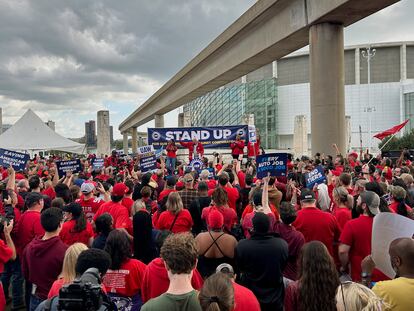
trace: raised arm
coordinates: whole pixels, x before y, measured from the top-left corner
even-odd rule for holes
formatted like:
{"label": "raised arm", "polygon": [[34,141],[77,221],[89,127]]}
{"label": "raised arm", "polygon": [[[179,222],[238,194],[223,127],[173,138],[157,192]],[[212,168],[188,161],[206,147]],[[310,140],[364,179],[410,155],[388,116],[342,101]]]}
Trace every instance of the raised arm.
{"label": "raised arm", "polygon": [[8,172],[8,181],[6,187],[6,189],[15,190],[15,171],[11,165],[7,170]]}

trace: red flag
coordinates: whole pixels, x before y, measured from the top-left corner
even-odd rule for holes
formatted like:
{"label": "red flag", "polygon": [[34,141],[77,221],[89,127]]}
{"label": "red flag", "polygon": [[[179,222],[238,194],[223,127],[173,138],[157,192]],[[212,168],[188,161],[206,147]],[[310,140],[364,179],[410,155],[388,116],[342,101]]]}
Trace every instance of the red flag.
{"label": "red flag", "polygon": [[392,135],[398,132],[408,123],[409,119],[408,119],[402,123],[384,131],[373,136],[373,137],[377,138],[381,140],[390,135]]}

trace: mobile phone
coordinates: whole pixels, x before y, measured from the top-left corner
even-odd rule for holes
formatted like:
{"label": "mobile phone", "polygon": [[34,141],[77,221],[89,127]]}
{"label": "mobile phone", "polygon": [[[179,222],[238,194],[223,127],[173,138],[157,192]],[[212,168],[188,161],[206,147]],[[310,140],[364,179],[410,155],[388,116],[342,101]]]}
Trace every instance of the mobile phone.
{"label": "mobile phone", "polygon": [[3,190],[2,191],[2,195],[3,201],[6,200],[10,199],[9,198],[9,194],[7,189]]}

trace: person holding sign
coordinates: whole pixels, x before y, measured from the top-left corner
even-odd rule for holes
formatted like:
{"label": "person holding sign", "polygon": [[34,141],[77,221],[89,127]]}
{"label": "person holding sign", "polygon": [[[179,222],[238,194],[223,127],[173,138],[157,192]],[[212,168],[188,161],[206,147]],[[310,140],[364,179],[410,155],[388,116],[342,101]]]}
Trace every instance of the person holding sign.
{"label": "person holding sign", "polygon": [[193,138],[192,141],[188,142],[185,142],[181,141],[180,143],[183,147],[188,149],[189,155],[189,160],[191,163],[192,159],[198,158],[202,158],[204,155],[204,148],[202,144],[195,138]]}
{"label": "person holding sign", "polygon": [[241,136],[237,134],[236,139],[236,140],[230,144],[231,151],[233,159],[238,160],[240,159],[240,155],[243,155],[244,153],[244,148],[245,144],[243,140],[241,140]]}

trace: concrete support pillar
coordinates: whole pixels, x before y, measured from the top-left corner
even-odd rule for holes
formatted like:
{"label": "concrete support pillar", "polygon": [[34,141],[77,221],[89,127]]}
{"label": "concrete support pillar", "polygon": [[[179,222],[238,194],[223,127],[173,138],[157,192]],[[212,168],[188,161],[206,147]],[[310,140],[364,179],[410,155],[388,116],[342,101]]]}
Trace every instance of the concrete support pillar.
{"label": "concrete support pillar", "polygon": [[2,129],[3,125],[2,120],[2,108],[0,108],[0,136],[2,133]]}
{"label": "concrete support pillar", "polygon": [[158,128],[163,128],[164,126],[164,115],[154,115],[155,127]]}
{"label": "concrete support pillar", "polygon": [[182,112],[178,114],[178,127],[184,127],[184,112]]}
{"label": "concrete support pillar", "polygon": [[402,44],[400,48],[400,71],[401,71],[400,75],[400,79],[403,81],[407,79],[407,63],[406,44]]}
{"label": "concrete support pillar", "polygon": [[138,140],[137,129],[136,127],[132,127],[131,132],[131,146],[132,152],[133,154],[137,153],[138,149],[137,147],[138,145]]}
{"label": "concrete support pillar", "polygon": [[110,147],[110,128],[109,111],[105,110],[101,111],[97,111],[97,152],[98,156],[110,155],[111,152]]}
{"label": "concrete support pillar", "polygon": [[308,131],[307,120],[305,115],[297,115],[294,120],[294,124],[293,145],[293,149],[295,157],[299,157],[303,155],[308,155]]}
{"label": "concrete support pillar", "polygon": [[310,86],[312,154],[318,152],[328,154],[332,154],[332,144],[336,143],[341,153],[345,155],[346,144],[345,121],[344,71],[344,54],[343,31],[343,25],[328,23],[322,23],[310,26]]}
{"label": "concrete support pillar", "polygon": [[278,76],[277,61],[273,61],[272,64],[272,76],[273,78],[277,78]]}
{"label": "concrete support pillar", "polygon": [[128,134],[129,133],[125,132],[121,134],[123,134],[123,150],[125,155],[127,155],[129,150],[128,141]]}

